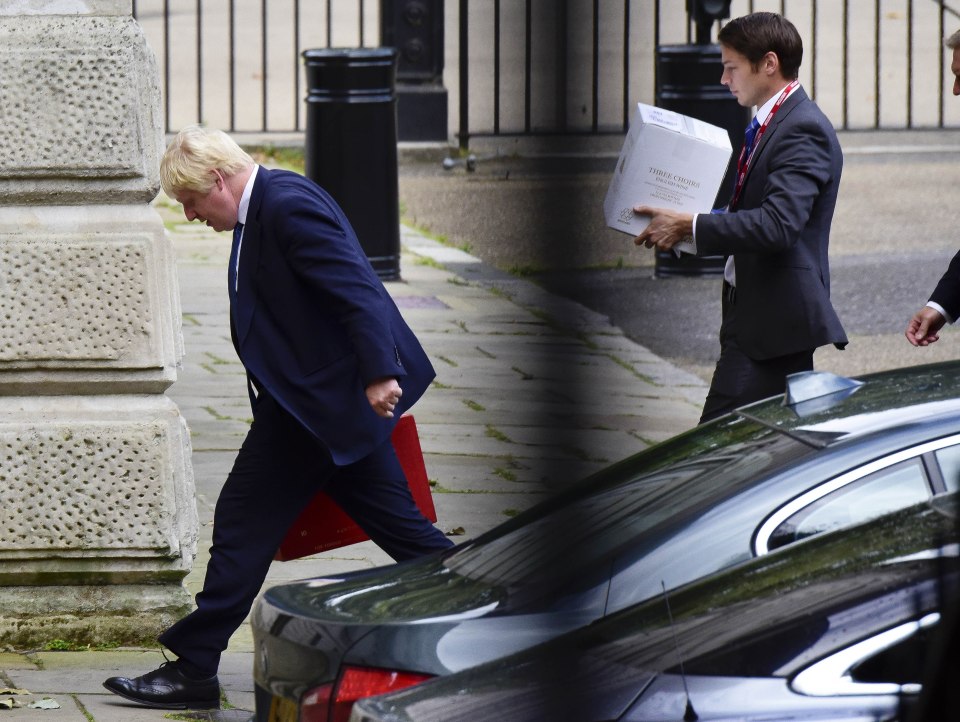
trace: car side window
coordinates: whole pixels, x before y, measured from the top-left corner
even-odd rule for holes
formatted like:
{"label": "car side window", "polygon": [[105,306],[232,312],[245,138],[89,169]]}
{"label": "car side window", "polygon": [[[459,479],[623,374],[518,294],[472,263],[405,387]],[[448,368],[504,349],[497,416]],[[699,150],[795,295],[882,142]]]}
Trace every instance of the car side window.
{"label": "car side window", "polygon": [[854,667],[850,671],[850,676],[854,682],[875,684],[880,683],[891,683],[903,686],[909,686],[908,690],[919,691],[927,661],[931,648],[931,635],[935,634],[935,626],[918,628],[916,632],[900,642],[882,650]]}
{"label": "car side window", "polygon": [[914,458],[878,471],[843,487],[814,501],[791,516],[776,528],[770,536],[769,549],[774,549],[810,536],[834,529],[864,522],[886,513],[922,502],[930,497],[929,485],[921,460]]}
{"label": "car side window", "polygon": [[960,445],[954,445],[937,450],[935,454],[940,467],[942,476],[947,492],[952,492],[960,489]]}
{"label": "car side window", "polygon": [[797,674],[790,683],[795,692],[810,696],[829,696],[881,694],[917,695],[921,692],[922,678],[940,617],[939,613],[933,612],[915,621],[904,623],[873,635],[822,658]]}

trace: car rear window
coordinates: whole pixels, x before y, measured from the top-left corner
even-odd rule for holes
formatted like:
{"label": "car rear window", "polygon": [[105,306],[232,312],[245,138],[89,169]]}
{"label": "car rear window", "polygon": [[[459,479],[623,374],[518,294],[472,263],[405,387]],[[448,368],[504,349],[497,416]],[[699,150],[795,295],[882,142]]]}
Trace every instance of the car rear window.
{"label": "car rear window", "polygon": [[631,458],[583,481],[557,502],[535,507],[508,524],[445,559],[443,564],[460,575],[514,588],[551,578],[584,573],[611,558],[627,545],[654,543],[664,524],[707,510],[726,497],[758,482],[778,469],[816,451],[805,444],[747,420],[732,419],[722,425],[701,427]]}

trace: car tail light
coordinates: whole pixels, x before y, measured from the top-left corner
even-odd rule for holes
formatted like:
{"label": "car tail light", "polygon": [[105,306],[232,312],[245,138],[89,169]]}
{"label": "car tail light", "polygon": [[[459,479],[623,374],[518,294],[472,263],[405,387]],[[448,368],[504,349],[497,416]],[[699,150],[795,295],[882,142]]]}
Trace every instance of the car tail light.
{"label": "car tail light", "polygon": [[310,690],[301,698],[299,722],[347,722],[353,703],[359,699],[398,690],[418,684],[430,679],[432,675],[362,667],[346,667],[335,684],[325,684]]}

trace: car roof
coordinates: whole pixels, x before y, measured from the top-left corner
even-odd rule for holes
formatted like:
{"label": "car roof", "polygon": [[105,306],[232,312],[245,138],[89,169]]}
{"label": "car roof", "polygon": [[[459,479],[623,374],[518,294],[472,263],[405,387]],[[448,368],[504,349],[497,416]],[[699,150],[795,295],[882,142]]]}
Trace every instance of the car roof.
{"label": "car roof", "polygon": [[[812,398],[793,398],[789,384],[784,394],[739,408],[724,418],[729,423],[738,419],[749,419],[809,443],[822,447],[870,434],[877,434],[911,425],[925,426],[949,419],[960,419],[960,360],[888,370],[847,379],[820,372],[810,372],[815,376],[822,373],[827,379],[823,387],[827,392]],[[796,374],[797,380],[808,381],[808,374]],[[831,393],[829,389],[834,381],[837,389]]]}

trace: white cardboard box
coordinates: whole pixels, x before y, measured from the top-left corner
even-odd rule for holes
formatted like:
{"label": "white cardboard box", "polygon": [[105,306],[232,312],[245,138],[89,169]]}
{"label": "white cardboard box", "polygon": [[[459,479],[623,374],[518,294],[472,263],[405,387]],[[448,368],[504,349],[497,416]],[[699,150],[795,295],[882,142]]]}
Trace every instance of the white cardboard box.
{"label": "white cardboard box", "polygon": [[[634,214],[633,207],[641,204],[693,213],[708,212],[712,209],[729,163],[732,150],[727,130],[666,109],[638,103],[637,110],[626,137],[604,201],[604,215],[608,227],[636,236],[649,225],[649,217]],[[678,244],[677,249],[692,251],[692,244]]]}

